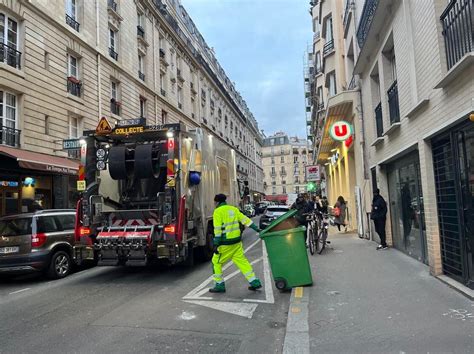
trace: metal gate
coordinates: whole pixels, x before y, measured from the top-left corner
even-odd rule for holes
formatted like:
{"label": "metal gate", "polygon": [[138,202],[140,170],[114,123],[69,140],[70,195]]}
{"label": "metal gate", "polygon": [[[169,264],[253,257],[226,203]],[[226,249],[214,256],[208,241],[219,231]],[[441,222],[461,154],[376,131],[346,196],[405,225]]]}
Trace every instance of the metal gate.
{"label": "metal gate", "polygon": [[463,253],[463,244],[462,240],[463,234],[461,219],[459,209],[461,204],[459,198],[458,185],[459,175],[457,163],[457,152],[449,134],[441,139],[434,140],[432,144],[437,200],[439,224],[441,243],[441,250],[443,269],[446,274],[461,282],[465,281],[464,277],[465,275]]}

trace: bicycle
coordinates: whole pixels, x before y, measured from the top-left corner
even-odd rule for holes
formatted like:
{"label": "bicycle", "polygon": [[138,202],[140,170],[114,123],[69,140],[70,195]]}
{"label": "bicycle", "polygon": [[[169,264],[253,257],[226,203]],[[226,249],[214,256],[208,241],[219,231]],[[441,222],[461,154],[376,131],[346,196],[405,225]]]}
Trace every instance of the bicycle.
{"label": "bicycle", "polygon": [[320,248],[319,249],[318,254],[321,254],[325,248],[327,243],[328,244],[331,242],[327,241],[329,225],[330,225],[330,221],[329,214],[327,214],[319,213],[321,226],[320,225],[320,230],[317,236],[317,242],[316,249]]}
{"label": "bicycle", "polygon": [[318,230],[317,216],[313,213],[306,213],[308,214],[304,214],[308,223],[307,224],[307,239],[306,241],[311,255],[314,255],[315,252],[317,252],[318,244],[317,240]]}

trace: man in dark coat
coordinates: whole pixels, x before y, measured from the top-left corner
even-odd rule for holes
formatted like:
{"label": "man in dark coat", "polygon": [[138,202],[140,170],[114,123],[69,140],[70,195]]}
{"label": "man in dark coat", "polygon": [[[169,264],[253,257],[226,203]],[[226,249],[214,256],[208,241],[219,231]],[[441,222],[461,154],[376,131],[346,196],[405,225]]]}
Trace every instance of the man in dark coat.
{"label": "man in dark coat", "polygon": [[384,199],[380,194],[379,188],[374,191],[374,195],[372,203],[371,219],[374,221],[375,229],[381,240],[381,244],[377,248],[377,250],[384,250],[388,249],[386,242],[386,234],[385,229],[387,209],[387,205]]}

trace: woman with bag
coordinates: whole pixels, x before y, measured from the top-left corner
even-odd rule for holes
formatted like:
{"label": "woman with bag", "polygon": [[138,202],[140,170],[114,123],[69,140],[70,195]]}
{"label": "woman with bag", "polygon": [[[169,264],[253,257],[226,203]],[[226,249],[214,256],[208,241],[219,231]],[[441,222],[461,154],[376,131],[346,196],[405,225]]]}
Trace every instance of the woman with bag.
{"label": "woman with bag", "polygon": [[345,231],[347,231],[347,227],[345,223],[347,205],[343,197],[339,196],[335,205],[334,206],[333,210],[333,214],[335,217],[334,222],[336,226],[337,226],[339,231],[341,231],[341,226],[345,226]]}

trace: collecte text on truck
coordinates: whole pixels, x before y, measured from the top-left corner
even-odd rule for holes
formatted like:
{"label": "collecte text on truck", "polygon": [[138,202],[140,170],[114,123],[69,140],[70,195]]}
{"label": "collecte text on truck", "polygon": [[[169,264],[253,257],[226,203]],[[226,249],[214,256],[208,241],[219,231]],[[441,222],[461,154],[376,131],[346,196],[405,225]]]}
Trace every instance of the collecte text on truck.
{"label": "collecte text on truck", "polygon": [[77,208],[76,237],[82,242],[75,250],[75,257],[79,260],[95,258],[99,265],[145,265],[157,261],[163,261],[169,264],[185,263],[192,264],[196,256],[204,260],[211,259],[213,252],[213,228],[212,224],[213,198],[216,193],[225,193],[232,204],[238,200],[235,151],[212,135],[198,128],[189,131],[181,124],[147,125],[143,118],[117,122],[113,129],[103,117],[96,131],[85,131],[81,151],[81,170],[78,185],[83,192]]}

